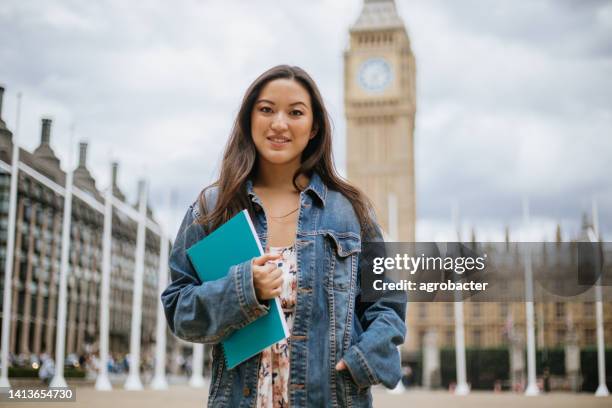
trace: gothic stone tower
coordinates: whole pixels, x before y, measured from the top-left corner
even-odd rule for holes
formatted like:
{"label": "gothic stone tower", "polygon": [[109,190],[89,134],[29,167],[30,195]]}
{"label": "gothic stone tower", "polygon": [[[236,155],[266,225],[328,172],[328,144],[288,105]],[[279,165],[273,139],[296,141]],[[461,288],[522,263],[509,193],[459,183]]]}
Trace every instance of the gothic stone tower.
{"label": "gothic stone tower", "polygon": [[[344,69],[345,111],[347,123],[347,167],[348,179],[362,189],[374,203],[379,222],[387,234],[387,238],[408,242],[415,241],[414,123],[416,107],[415,78],[415,62],[404,23],[398,15],[394,0],[365,0],[360,16],[350,30],[350,44],[344,55]],[[395,225],[390,225],[394,218],[389,216],[389,208],[397,208]]]}

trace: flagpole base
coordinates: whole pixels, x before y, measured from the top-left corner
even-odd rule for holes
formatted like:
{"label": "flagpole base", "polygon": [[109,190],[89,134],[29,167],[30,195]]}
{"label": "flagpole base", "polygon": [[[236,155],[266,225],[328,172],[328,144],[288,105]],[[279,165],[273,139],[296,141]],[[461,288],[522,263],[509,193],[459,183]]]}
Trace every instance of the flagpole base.
{"label": "flagpole base", "polygon": [[155,376],[152,381],[150,385],[151,388],[155,390],[167,390],[168,388],[168,383],[165,376],[161,375],[163,376]]}
{"label": "flagpole base", "polygon": [[609,391],[605,383],[603,383],[599,385],[594,395],[598,397],[606,397],[610,395]]}
{"label": "flagpole base", "polygon": [[535,383],[530,383],[525,391],[525,395],[528,396],[538,396],[540,393],[540,391],[538,387]]}
{"label": "flagpole base", "polygon": [[465,396],[469,394],[470,392],[470,388],[468,384],[466,383],[458,383],[456,387],[454,393],[455,395],[460,396]]}
{"label": "flagpole base", "polygon": [[107,375],[103,374],[97,376],[95,385],[95,389],[99,391],[112,391],[112,386],[110,381]]}
{"label": "flagpole base", "polygon": [[124,385],[124,389],[131,391],[138,391],[143,390],[143,386],[139,376],[137,375],[129,375]]}
{"label": "flagpole base", "polygon": [[3,377],[0,377],[0,387],[3,388],[9,388],[11,387],[8,377],[1,376]]}
{"label": "flagpole base", "polygon": [[189,386],[193,388],[204,388],[205,386],[205,381],[203,376],[201,375],[192,375],[189,381]]}
{"label": "flagpole base", "polygon": [[50,388],[65,388],[68,386],[65,379],[63,375],[54,375],[49,385]]}

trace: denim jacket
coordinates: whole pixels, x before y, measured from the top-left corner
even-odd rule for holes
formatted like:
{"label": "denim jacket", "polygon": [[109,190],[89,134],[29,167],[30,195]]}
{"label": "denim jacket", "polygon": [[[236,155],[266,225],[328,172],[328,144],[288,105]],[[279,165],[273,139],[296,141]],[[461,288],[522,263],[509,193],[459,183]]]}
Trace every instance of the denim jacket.
{"label": "denim jacket", "polygon": [[[297,301],[294,322],[288,342],[290,347],[289,399],[291,407],[370,407],[372,403],[370,386],[381,383],[390,389],[396,385],[401,375],[398,346],[404,342],[406,300],[399,301],[382,296],[373,304],[360,301],[360,273],[361,231],[359,222],[349,200],[339,192],[328,189],[317,174],[313,173],[308,187],[301,193],[296,242],[298,273]],[[199,207],[196,202],[187,210],[170,255],[171,282],[161,296],[169,326],[175,335],[190,342],[214,344],[212,374],[208,403],[208,407],[255,407],[256,401],[260,355],[255,356],[231,370],[226,367],[220,342],[235,330],[242,328],[268,312],[268,307],[259,303],[255,294],[250,260],[231,267],[224,278],[209,282],[201,282],[186,255],[186,249],[206,236],[205,230],[195,221],[199,214]],[[253,191],[252,182],[247,183],[247,193],[254,206],[253,223],[264,248],[268,239],[266,218],[261,201]],[[217,189],[207,189],[208,208],[216,201]],[[349,369],[337,372],[334,367],[343,358]],[[383,240],[378,227],[376,240]]]}

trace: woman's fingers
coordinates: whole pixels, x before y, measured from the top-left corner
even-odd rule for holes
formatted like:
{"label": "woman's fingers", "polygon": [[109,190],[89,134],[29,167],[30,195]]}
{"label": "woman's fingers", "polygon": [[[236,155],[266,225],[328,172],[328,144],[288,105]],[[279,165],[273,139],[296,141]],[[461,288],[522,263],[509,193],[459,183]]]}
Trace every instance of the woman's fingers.
{"label": "woman's fingers", "polygon": [[258,299],[263,300],[267,300],[275,298],[281,295],[282,291],[283,277],[283,271],[279,268],[275,262],[268,261],[265,265],[253,265],[253,281]]}
{"label": "woman's fingers", "polygon": [[259,257],[253,258],[253,264],[258,266],[262,266],[268,261],[277,259],[282,256],[279,254],[265,253],[265,254]]}
{"label": "woman's fingers", "polygon": [[282,286],[283,280],[282,276],[280,276],[270,282],[269,286],[276,289],[277,288],[281,288]]}
{"label": "woman's fingers", "polygon": [[274,279],[281,275],[282,275],[282,271],[278,272],[279,270],[275,264],[267,264],[263,266],[253,266],[253,275],[255,280],[259,282],[266,282]]}
{"label": "woman's fingers", "polygon": [[276,266],[273,270],[268,273],[268,279],[273,280],[275,280],[282,276],[282,271],[280,268],[276,268]]}
{"label": "woman's fingers", "polygon": [[[277,276],[276,274],[274,276],[267,275],[265,278],[261,280],[261,284],[264,288],[269,289],[274,289],[278,288],[282,286],[283,280],[282,274],[278,274]],[[276,273],[277,272],[275,271],[272,273]]]}
{"label": "woman's fingers", "polygon": [[282,268],[281,270],[275,261],[281,258],[281,254],[267,253],[259,257],[253,259],[253,277],[256,293],[259,299],[264,300],[272,299],[280,296],[282,292],[283,276]]}

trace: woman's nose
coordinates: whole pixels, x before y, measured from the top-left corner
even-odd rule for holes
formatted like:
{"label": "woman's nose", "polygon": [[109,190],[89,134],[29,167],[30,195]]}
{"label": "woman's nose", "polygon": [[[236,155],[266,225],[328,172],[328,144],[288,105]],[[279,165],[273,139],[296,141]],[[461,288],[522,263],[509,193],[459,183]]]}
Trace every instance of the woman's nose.
{"label": "woman's nose", "polygon": [[286,130],[288,126],[287,121],[287,119],[283,112],[279,112],[273,117],[271,125],[271,129],[278,131]]}

